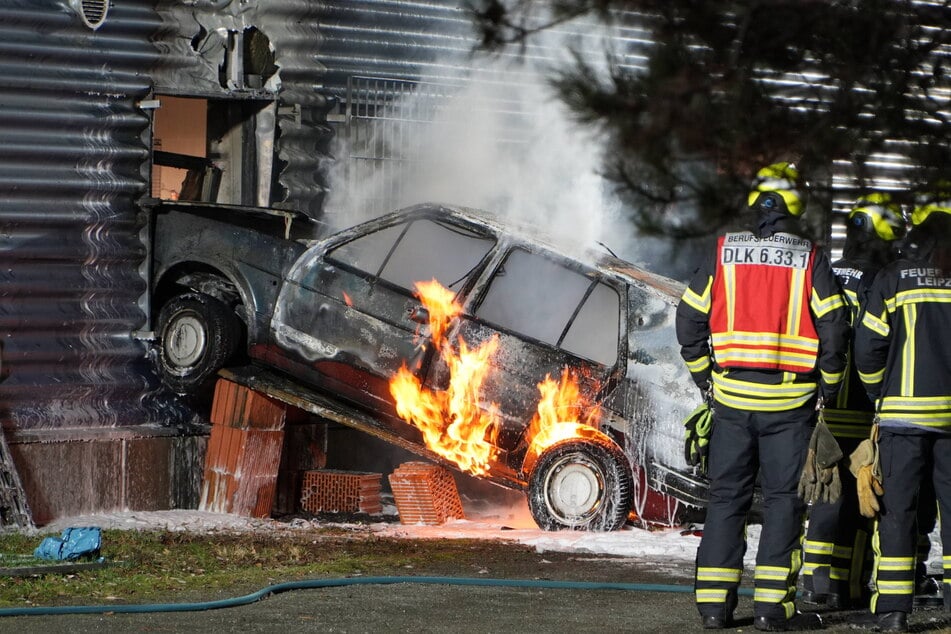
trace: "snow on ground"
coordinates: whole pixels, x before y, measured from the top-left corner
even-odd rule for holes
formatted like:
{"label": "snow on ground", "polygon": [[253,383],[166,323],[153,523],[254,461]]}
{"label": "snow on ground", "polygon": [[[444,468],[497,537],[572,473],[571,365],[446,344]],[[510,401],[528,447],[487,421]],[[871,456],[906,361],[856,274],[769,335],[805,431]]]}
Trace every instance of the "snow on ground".
{"label": "snow on ground", "polygon": [[[616,556],[675,567],[692,566],[699,541],[696,531],[681,527],[650,530],[628,526],[621,530],[607,533],[572,531],[549,532],[538,529],[530,517],[527,507],[500,508],[491,507],[482,509],[466,509],[466,520],[452,520],[442,525],[405,525],[392,521],[383,521],[360,524],[336,523],[312,519],[296,518],[289,521],[250,518],[227,514],[188,510],[156,511],[121,511],[57,519],[38,530],[43,534],[56,534],[70,526],[98,526],[104,529],[187,531],[199,533],[262,531],[276,533],[326,527],[337,527],[386,537],[420,539],[478,539],[511,541],[532,547],[539,553],[552,551],[606,556]],[[759,526],[750,526],[748,531],[749,545],[746,564],[752,566],[759,535]],[[396,515],[395,507],[386,506],[383,517]]]}

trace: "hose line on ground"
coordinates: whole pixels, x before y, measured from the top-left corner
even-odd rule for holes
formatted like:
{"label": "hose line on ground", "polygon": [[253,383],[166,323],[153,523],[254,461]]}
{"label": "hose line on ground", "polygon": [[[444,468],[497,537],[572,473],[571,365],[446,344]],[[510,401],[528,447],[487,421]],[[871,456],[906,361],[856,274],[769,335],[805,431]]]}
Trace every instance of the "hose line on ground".
{"label": "hose line on ground", "polygon": [[[271,585],[244,596],[208,602],[122,605],[29,607],[25,608],[0,608],[0,616],[24,616],[123,613],[184,612],[209,610],[242,606],[261,600],[269,595],[295,590],[364,585],[387,585],[404,583],[466,586],[489,586],[514,588],[592,590],[617,590],[645,592],[693,593],[693,587],[688,585],[540,580],[411,576],[386,576],[382,577],[360,577],[305,580]],[[739,589],[740,595],[752,595],[752,591],[748,589]]]}

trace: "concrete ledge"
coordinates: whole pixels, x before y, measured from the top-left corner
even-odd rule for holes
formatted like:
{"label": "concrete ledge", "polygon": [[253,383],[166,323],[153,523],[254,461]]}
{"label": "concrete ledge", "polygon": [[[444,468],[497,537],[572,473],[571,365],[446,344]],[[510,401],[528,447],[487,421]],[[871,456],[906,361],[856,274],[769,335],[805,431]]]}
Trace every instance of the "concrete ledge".
{"label": "concrete ledge", "polygon": [[8,443],[25,490],[34,522],[39,527],[57,518],[116,510],[144,510],[194,509],[198,506],[202,474],[208,437],[200,427],[187,433],[172,429],[143,426],[118,428],[89,428],[7,431]]}

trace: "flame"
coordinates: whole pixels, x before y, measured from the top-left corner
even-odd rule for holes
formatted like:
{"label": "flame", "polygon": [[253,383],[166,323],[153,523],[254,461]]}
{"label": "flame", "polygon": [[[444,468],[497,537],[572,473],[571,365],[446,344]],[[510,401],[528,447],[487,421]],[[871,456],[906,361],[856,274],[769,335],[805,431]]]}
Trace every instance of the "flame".
{"label": "flame", "polygon": [[476,475],[486,474],[496,453],[495,443],[498,432],[500,418],[496,404],[490,404],[486,410],[481,404],[482,385],[491,368],[490,360],[498,348],[498,338],[494,337],[472,350],[459,338],[459,352],[455,353],[445,339],[445,334],[452,319],[462,312],[461,306],[455,301],[453,293],[434,281],[415,283],[416,294],[428,311],[432,338],[448,366],[450,379],[446,390],[435,392],[424,388],[416,377],[403,364],[390,384],[390,391],[395,400],[398,415],[418,428],[423,434],[427,447],[455,463],[462,469]]}
{"label": "flame", "polygon": [[346,292],[342,292],[342,295],[345,303],[348,307],[352,307],[353,306],[353,302],[351,298]]}
{"label": "flame", "polygon": [[[450,378],[446,390],[432,391],[422,386],[419,379],[403,365],[390,383],[390,391],[395,400],[397,414],[420,430],[428,448],[455,463],[462,469],[476,475],[486,474],[497,454],[496,444],[501,418],[496,403],[484,404],[481,393],[483,385],[492,368],[491,360],[499,345],[498,335],[494,336],[475,348],[471,348],[460,337],[457,354],[445,338],[450,322],[463,311],[450,290],[433,281],[415,283],[415,293],[428,312],[428,318],[433,342],[447,365]],[[577,437],[587,429],[595,429],[601,409],[591,406],[581,395],[577,376],[565,367],[558,382],[548,375],[538,386],[541,396],[537,411],[530,424],[527,434],[531,451],[538,453],[561,440]]]}
{"label": "flame", "polygon": [[591,406],[581,395],[577,377],[566,367],[557,382],[548,375],[538,386],[541,397],[536,413],[532,420],[526,435],[530,442],[530,451],[538,455],[547,448],[561,441],[582,436],[584,431],[597,431],[597,422],[600,417],[600,408]]}

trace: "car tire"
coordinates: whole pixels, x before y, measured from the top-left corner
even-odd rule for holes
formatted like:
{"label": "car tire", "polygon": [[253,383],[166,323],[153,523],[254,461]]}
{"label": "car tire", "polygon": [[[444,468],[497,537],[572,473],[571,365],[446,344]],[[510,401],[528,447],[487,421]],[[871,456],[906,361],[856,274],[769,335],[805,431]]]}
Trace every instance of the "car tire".
{"label": "car tire", "polygon": [[161,379],[170,389],[180,394],[192,394],[199,391],[229,361],[236,349],[240,330],[237,317],[224,303],[213,297],[200,293],[187,293],[173,297],[163,306],[158,316],[158,342],[157,369]]}
{"label": "car tire", "polygon": [[629,515],[632,499],[632,474],[628,462],[620,448],[610,441],[597,439],[565,441],[552,446],[539,456],[530,475],[528,500],[530,510],[537,524],[544,530],[564,530],[611,531],[622,527]]}

